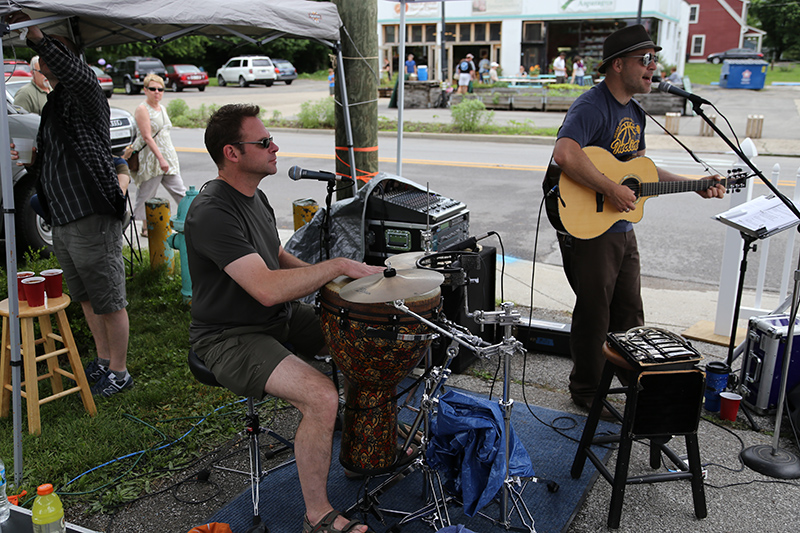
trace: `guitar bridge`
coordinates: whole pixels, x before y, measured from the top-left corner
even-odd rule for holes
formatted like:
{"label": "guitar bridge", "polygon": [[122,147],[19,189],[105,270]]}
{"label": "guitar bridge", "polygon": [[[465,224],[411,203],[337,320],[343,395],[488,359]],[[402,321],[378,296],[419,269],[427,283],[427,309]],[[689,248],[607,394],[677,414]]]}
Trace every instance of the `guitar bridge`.
{"label": "guitar bridge", "polygon": [[596,194],[596,211],[597,213],[601,213],[603,212],[604,200],[604,195],[598,192]]}

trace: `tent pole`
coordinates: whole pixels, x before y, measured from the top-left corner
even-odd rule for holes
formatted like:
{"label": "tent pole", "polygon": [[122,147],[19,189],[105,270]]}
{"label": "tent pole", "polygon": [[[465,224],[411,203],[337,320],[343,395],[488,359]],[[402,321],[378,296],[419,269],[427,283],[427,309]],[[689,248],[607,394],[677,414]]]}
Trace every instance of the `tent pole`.
{"label": "tent pole", "polygon": [[399,42],[398,89],[397,88],[398,123],[396,171],[396,175],[402,176],[402,154],[403,132],[404,85],[406,72],[405,62],[406,58],[405,47],[406,28],[405,21],[405,16],[406,4],[405,0],[401,0],[400,7]]}
{"label": "tent pole", "polygon": [[[340,89],[341,102],[343,113],[346,140],[348,151],[348,155],[351,177],[353,181],[353,186],[357,188],[357,171],[354,153],[354,145],[351,120],[349,106],[349,102],[345,80],[345,71],[343,63],[343,59],[341,41],[337,41],[335,48],[337,56],[337,77],[336,84]],[[356,189],[354,187],[354,194]]]}
{"label": "tent pole", "polygon": [[[0,174],[2,178],[3,209],[6,249],[7,281],[9,309],[8,325],[9,329],[12,382],[14,483],[18,488],[22,483],[23,468],[22,445],[21,390],[21,361],[20,350],[19,305],[17,286],[17,257],[15,231],[15,213],[12,163],[9,149],[10,139],[7,108],[0,116],[0,148],[0,161]],[[6,94],[5,77],[0,75],[0,94]],[[0,50],[0,56],[5,55]]]}

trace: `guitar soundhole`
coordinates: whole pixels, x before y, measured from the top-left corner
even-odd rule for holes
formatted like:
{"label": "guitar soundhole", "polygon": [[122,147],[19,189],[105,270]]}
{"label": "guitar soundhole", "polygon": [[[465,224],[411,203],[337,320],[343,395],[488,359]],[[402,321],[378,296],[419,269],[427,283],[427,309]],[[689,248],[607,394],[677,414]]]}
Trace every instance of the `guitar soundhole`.
{"label": "guitar soundhole", "polygon": [[633,191],[637,198],[639,198],[641,194],[641,183],[635,177],[631,176],[626,176],[620,183],[625,186],[629,188]]}

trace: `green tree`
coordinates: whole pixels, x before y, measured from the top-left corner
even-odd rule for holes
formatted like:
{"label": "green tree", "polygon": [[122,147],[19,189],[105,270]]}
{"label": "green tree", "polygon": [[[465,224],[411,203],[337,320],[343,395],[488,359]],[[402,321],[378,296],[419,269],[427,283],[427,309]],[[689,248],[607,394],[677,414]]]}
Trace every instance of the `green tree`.
{"label": "green tree", "polygon": [[797,30],[800,25],[800,3],[796,0],[753,0],[750,9],[750,14],[754,21],[754,25],[767,32],[765,39],[765,45],[772,49],[776,60],[786,53],[794,55],[800,54],[800,34]]}

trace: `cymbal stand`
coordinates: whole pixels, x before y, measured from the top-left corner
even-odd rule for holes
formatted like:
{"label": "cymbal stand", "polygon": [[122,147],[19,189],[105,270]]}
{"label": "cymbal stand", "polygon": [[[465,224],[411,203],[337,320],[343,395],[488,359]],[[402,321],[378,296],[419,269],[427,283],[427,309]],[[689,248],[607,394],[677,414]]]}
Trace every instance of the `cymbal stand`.
{"label": "cymbal stand", "polygon": [[[483,517],[509,530],[535,533],[534,520],[522,497],[522,493],[529,482],[545,482],[550,493],[558,490],[558,485],[553,481],[535,477],[526,478],[510,475],[511,415],[514,400],[510,398],[511,355],[526,353],[522,344],[512,336],[512,327],[521,321],[520,313],[514,310],[514,304],[510,302],[501,303],[501,311],[477,311],[469,314],[479,325],[494,324],[504,327],[504,336],[501,343],[492,345],[475,336],[448,333],[406,307],[399,299],[393,304],[396,308],[416,318],[433,329],[453,339],[453,345],[457,343],[473,351],[479,356],[487,358],[499,353],[503,356],[504,372],[503,399],[499,401],[504,414],[506,475],[500,500],[500,519],[495,519],[483,513],[478,513]],[[513,526],[511,521],[512,511],[517,515],[523,526]],[[463,340],[459,335],[469,338],[470,342]],[[450,364],[451,358],[446,363]]]}
{"label": "cymbal stand", "polygon": [[[511,432],[511,415],[514,401],[510,397],[511,355],[524,355],[526,351],[521,342],[516,340],[511,333],[514,325],[519,323],[521,319],[519,312],[514,310],[514,304],[510,302],[505,302],[500,305],[502,310],[489,312],[480,310],[469,315],[482,327],[487,324],[495,324],[504,328],[503,342],[498,346],[503,359],[504,372],[503,385],[503,398],[498,402],[504,414],[505,468],[506,475],[499,504],[500,508],[499,519],[495,519],[481,512],[479,514],[494,523],[510,529],[535,533],[534,520],[522,497],[522,493],[530,480],[536,482],[543,481],[548,483],[548,489],[553,491],[554,482],[535,478],[522,478],[518,476],[510,476]],[[516,513],[524,527],[513,527],[510,521],[512,510]]]}

